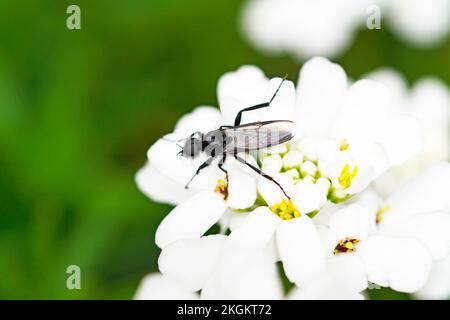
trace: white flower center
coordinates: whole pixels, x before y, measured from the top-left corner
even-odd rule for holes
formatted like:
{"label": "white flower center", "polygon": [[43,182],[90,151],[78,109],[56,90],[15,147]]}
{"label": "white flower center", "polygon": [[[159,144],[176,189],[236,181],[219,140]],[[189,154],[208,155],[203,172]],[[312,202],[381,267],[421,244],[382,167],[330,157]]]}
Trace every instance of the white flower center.
{"label": "white flower center", "polygon": [[282,219],[284,220],[288,220],[300,217],[301,215],[299,211],[296,208],[292,201],[287,199],[284,199],[283,201],[270,207],[271,211],[277,215]]}

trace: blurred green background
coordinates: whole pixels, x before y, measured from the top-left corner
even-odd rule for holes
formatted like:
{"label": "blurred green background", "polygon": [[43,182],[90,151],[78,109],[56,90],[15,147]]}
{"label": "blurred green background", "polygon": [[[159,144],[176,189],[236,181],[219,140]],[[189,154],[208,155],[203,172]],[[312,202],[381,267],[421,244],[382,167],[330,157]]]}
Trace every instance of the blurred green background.
{"label": "blurred green background", "polygon": [[[178,118],[198,105],[216,105],[216,82],[223,73],[249,63],[259,65],[269,77],[290,74],[290,79],[296,79],[300,63],[288,56],[269,57],[251,48],[239,32],[238,18],[243,2],[236,0],[196,0],[62,1],[46,0],[33,1],[1,0],[0,8],[0,298],[79,299],[130,299],[142,275],[157,269],[156,261],[159,251],[153,241],[155,228],[171,207],[151,202],[137,190],[134,181],[134,173],[144,164],[148,147],[160,136],[170,131]],[[424,75],[435,75],[450,84],[450,41],[433,50],[420,50],[409,47],[386,30],[361,30],[347,53],[336,60],[355,78],[380,66],[392,66],[400,71],[412,82]],[[80,265],[82,272],[82,290],[66,290],[66,267],[72,264]],[[66,27],[66,8],[70,3],[81,6],[81,30],[70,31]],[[406,297],[386,290],[371,290],[374,298]]]}

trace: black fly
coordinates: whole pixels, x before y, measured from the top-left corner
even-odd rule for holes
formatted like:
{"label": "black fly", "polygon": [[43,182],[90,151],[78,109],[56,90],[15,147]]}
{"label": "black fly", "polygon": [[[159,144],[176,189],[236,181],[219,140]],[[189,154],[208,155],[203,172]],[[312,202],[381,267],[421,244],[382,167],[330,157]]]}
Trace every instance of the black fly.
{"label": "black fly", "polygon": [[292,127],[293,122],[288,120],[276,120],[256,122],[241,124],[241,119],[244,112],[255,110],[262,108],[269,107],[276,96],[286,78],[284,77],[271,99],[267,102],[248,107],[239,111],[235,119],[234,126],[222,126],[217,129],[204,134],[200,132],[196,132],[190,135],[185,141],[184,146],[180,146],[182,149],[179,154],[187,158],[194,158],[202,152],[206,153],[208,157],[206,161],[199,166],[195,174],[185,186],[186,189],[191,182],[202,170],[210,165],[214,159],[220,159],[218,166],[227,176],[227,171],[223,167],[227,156],[231,156],[240,162],[246,165],[265,178],[273,182],[280,188],[287,198],[290,198],[279,183],[271,177],[238,155],[238,153],[244,152],[255,151],[287,142],[293,138],[293,128],[282,128],[281,125],[289,125]]}

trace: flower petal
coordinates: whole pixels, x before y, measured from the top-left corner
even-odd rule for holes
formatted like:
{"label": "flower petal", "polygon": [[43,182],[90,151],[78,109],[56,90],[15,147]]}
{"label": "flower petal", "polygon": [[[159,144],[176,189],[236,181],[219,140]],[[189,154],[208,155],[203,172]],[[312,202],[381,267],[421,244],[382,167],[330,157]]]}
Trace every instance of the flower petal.
{"label": "flower petal", "polygon": [[148,275],[143,278],[135,294],[134,299],[137,300],[194,300],[199,298],[199,296],[185,288],[175,281],[158,273]]}
{"label": "flower petal", "polygon": [[226,240],[226,236],[222,235],[212,235],[196,239],[189,239],[177,241],[165,247],[162,251],[158,261],[159,269],[163,275],[177,281],[179,284],[193,292],[200,290],[204,285],[215,268]]}
{"label": "flower petal", "polygon": [[255,246],[263,250],[268,245],[271,240],[280,221],[280,219],[270,210],[266,207],[258,207],[250,213],[248,215],[239,227],[231,232],[228,239],[234,243],[249,246]]}
{"label": "flower petal", "polygon": [[391,100],[392,98],[388,89],[381,84],[371,80],[359,80],[350,87],[344,104],[333,127],[333,137],[338,141],[345,139],[351,147],[353,144],[362,145],[372,142],[378,142],[380,133],[383,129],[379,126],[384,123],[387,117],[389,109],[391,108]]}
{"label": "flower petal", "polygon": [[338,239],[342,240],[348,237],[354,239],[363,240],[368,237],[370,228],[374,220],[370,210],[358,204],[351,204],[334,213],[331,217],[328,223],[330,229],[334,231],[338,238]]}
{"label": "flower petal", "polygon": [[392,289],[403,292],[415,292],[425,285],[431,270],[432,265],[430,253],[424,245],[414,238],[400,237],[393,237],[378,235],[371,237],[359,244],[357,250],[366,265],[368,276],[368,280],[382,286],[390,286]]}
{"label": "flower petal", "polygon": [[[148,150],[147,155],[149,161],[153,167],[166,176],[183,185],[186,185],[190,179],[194,176],[199,166],[206,160],[207,156],[202,154],[194,160],[186,158],[182,156],[177,156],[180,149],[175,142],[168,141],[160,139]],[[213,164],[202,170],[200,174],[192,181],[190,188],[195,189],[208,189],[213,190],[218,179],[223,177],[223,173],[218,169],[216,165]],[[168,139],[175,140],[181,136],[175,135],[169,135],[164,138]]]}
{"label": "flower petal", "polygon": [[278,275],[276,267],[272,259],[259,250],[254,250],[238,246],[230,245],[230,247],[226,248],[220,260],[218,261],[217,268],[208,280],[201,293],[201,299],[207,299],[280,299],[282,296],[282,287]]}
{"label": "flower petal", "polygon": [[390,165],[398,165],[403,163],[422,150],[424,137],[423,136],[422,128],[418,120],[409,115],[396,115],[387,119],[384,124],[380,140],[388,155]]}
{"label": "flower petal", "polygon": [[181,117],[178,121],[175,127],[174,133],[183,138],[187,138],[193,133],[199,131],[205,133],[219,128],[220,125],[224,124],[224,120],[220,112],[220,110],[214,107],[206,106],[201,106],[196,108],[191,112]]}
{"label": "flower petal", "polygon": [[425,171],[386,200],[386,205],[391,209],[383,215],[382,225],[390,225],[403,222],[416,214],[446,210],[450,208],[450,198],[447,191],[450,190],[450,163],[443,163],[434,166]]}
{"label": "flower petal", "polygon": [[279,254],[283,263],[283,267],[289,280],[299,286],[305,286],[316,277],[322,273],[325,267],[325,257],[318,233],[311,219],[307,215],[302,215],[301,217],[281,222],[277,229],[276,236]]}
{"label": "flower petal", "polygon": [[158,247],[163,248],[173,242],[181,239],[201,237],[208,229],[218,221],[226,209],[226,203],[221,195],[211,191],[202,191],[177,206],[163,219],[156,232],[155,240]]}
{"label": "flower petal", "polygon": [[305,214],[312,212],[321,208],[325,204],[327,199],[325,194],[320,187],[312,182],[307,180],[304,180],[299,182],[294,186],[294,190],[292,194],[292,199],[295,205],[300,212],[300,213]]}
{"label": "flower petal", "polygon": [[328,226],[320,224],[317,224],[316,226],[322,245],[324,253],[327,258],[333,257],[334,255],[334,251],[341,238],[338,237]]}
{"label": "flower petal", "polygon": [[347,78],[343,69],[338,65],[331,62],[324,58],[313,58],[304,64],[299,75],[299,80],[297,88],[298,100],[297,99],[298,112],[296,118],[297,125],[302,128],[306,136],[313,137],[327,137],[331,126],[339,111],[343,101],[347,87]]}
{"label": "flower petal", "polygon": [[234,162],[233,165],[228,168],[228,195],[227,202],[229,207],[235,209],[245,209],[251,207],[254,203],[257,197],[257,184],[256,177],[252,174],[250,174],[243,170],[242,167],[239,163]]}
{"label": "flower petal", "polygon": [[[415,216],[401,224],[397,224],[391,227],[382,225],[380,229],[383,232],[388,233],[394,236],[409,236],[421,240],[427,247],[430,251],[433,257],[433,259],[438,260],[445,258],[450,254],[450,216],[449,212],[436,212],[434,213],[430,213],[420,214]],[[388,216],[391,213],[387,212]]]}
{"label": "flower petal", "polygon": [[175,205],[185,200],[192,195],[195,191],[191,189],[185,189],[184,186],[161,173],[157,170],[148,162],[137,172],[135,177],[136,183],[140,191],[154,201]]}
{"label": "flower petal", "polygon": [[[258,190],[260,194],[265,201],[270,206],[277,204],[286,199],[286,197],[278,185],[264,177],[260,177],[258,180]],[[286,173],[281,173],[274,176],[273,175],[273,179],[277,181],[289,195],[294,193],[291,190],[293,189],[293,177]]]}
{"label": "flower petal", "polygon": [[415,297],[421,299],[448,299],[450,296],[450,256],[445,259],[434,264],[431,273],[430,277],[427,283],[424,287],[414,294]]}
{"label": "flower petal", "polygon": [[[260,69],[254,66],[243,66],[236,71],[227,73],[220,78],[218,85],[218,97],[221,110],[228,124],[233,124],[237,113],[244,108],[267,102],[271,99],[281,82],[281,78],[274,78],[270,80],[266,77]],[[295,100],[295,89],[293,83],[289,81],[285,81],[272,102],[270,107],[264,108],[254,112],[247,112],[242,115],[242,123],[278,119],[283,119],[288,120],[292,119]]]}
{"label": "flower petal", "polygon": [[366,289],[368,284],[366,268],[363,261],[360,257],[357,253],[347,253],[339,254],[328,259],[327,262],[327,268],[326,272],[329,277],[338,283],[344,288],[351,292],[360,292]]}

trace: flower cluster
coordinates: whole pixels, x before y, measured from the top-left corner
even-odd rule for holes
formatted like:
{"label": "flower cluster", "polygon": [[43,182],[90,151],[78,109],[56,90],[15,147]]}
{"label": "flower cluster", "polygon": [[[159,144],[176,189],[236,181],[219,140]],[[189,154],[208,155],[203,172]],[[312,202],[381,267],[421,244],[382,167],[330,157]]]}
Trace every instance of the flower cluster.
{"label": "flower cluster", "polygon": [[388,28],[394,31],[411,44],[423,47],[430,47],[444,41],[450,30],[450,0],[434,0],[428,1],[426,7],[421,0],[370,0],[342,0],[338,1],[328,0],[249,0],[244,10],[242,22],[244,31],[251,43],[264,50],[272,53],[283,52],[288,52],[300,58],[311,57],[316,55],[335,56],[343,52],[351,43],[358,28],[365,25],[372,15],[378,15],[380,28]]}
{"label": "flower cluster", "polygon": [[[443,163],[433,166],[391,193],[380,195],[373,186],[380,176],[419,154],[423,145],[422,124],[415,117],[396,107],[397,101],[392,92],[379,81],[364,79],[351,83],[341,67],[323,58],[313,58],[302,66],[296,88],[291,81],[284,81],[270,106],[243,114],[242,123],[271,120],[290,120],[295,124],[294,137],[289,142],[238,155],[273,179],[276,183],[257,173],[241,161],[228,157],[224,164],[226,173],[213,163],[198,174],[188,189],[184,187],[205,160],[205,154],[194,158],[177,156],[180,150],[175,141],[188,137],[195,132],[206,133],[225,125],[233,125],[237,113],[244,108],[269,101],[281,82],[280,78],[269,79],[255,66],[246,66],[222,76],[218,85],[219,109],[202,105],[178,121],[173,132],[156,142],[148,151],[148,162],[136,175],[138,187],[151,199],[176,206],[158,226],[155,242],[162,250],[159,260],[160,274],[149,275],[142,283],[137,293],[136,298],[267,299],[360,299],[370,283],[404,292],[417,292],[429,285],[432,268],[439,268],[450,252],[450,200],[445,193],[450,187],[450,164]],[[278,263],[294,287],[287,293],[282,289]],[[220,227],[220,234],[211,234],[211,228],[217,223]]]}

